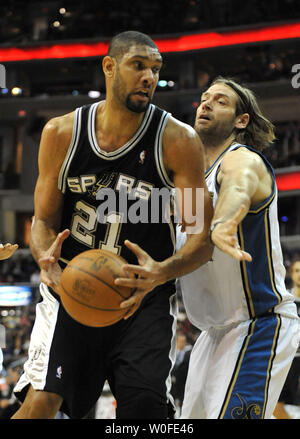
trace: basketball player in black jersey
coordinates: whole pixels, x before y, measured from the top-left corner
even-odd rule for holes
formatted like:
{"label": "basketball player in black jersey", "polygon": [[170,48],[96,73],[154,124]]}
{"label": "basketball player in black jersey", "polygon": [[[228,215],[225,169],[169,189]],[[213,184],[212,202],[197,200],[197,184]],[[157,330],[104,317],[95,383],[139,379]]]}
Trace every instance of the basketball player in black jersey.
{"label": "basketball player in black jersey", "polygon": [[[212,250],[207,236],[212,214],[212,208],[204,177],[204,164],[202,144],[194,130],[152,104],[151,100],[157,84],[162,63],[162,58],[155,43],[146,35],[131,31],[115,36],[102,64],[106,80],[106,100],[80,108],[74,112],[48,121],[42,133],[39,157],[39,175],[35,191],[35,213],[31,234],[31,251],[41,269],[41,293],[44,300],[37,305],[37,315],[31,338],[28,361],[24,364],[24,371],[14,391],[24,402],[14,418],[53,418],[60,409],[72,418],[83,418],[97,401],[107,378],[117,402],[117,418],[168,418],[171,399],[169,392],[171,384],[170,372],[174,361],[175,341],[174,279],[193,270],[210,259]],[[103,328],[92,328],[78,324],[67,315],[60,303],[58,288],[62,269],[75,255],[90,248],[104,248],[124,256],[128,263],[127,269],[140,276],[137,280],[128,274],[128,279],[137,289],[136,294],[124,305],[128,307],[127,318],[111,326]],[[121,222],[124,211],[107,212],[106,224],[98,222],[99,188],[112,188],[118,197],[122,188],[130,191],[136,188],[136,195],[149,203],[153,189],[176,187],[183,193],[184,188],[191,188],[193,193],[191,211],[195,213],[196,187],[204,190],[204,225],[201,232],[190,234],[186,245],[174,255],[174,232],[172,223],[142,223]],[[182,219],[187,217],[181,203]]]}

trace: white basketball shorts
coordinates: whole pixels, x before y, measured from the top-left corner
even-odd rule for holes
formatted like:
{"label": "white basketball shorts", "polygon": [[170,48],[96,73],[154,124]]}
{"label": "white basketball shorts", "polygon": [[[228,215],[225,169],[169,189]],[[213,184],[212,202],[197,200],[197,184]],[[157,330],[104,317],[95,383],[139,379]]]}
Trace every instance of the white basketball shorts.
{"label": "white basketball shorts", "polygon": [[271,418],[299,343],[299,333],[300,329],[299,320],[275,314],[217,329],[213,328],[201,333],[192,350],[181,417],[183,419],[266,419]]}

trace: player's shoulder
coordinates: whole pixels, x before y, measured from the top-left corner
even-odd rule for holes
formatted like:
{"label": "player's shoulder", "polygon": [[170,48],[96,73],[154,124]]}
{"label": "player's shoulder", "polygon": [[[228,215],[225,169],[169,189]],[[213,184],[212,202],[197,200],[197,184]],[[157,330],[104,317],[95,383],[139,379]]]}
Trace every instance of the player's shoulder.
{"label": "player's shoulder", "polygon": [[228,163],[233,162],[240,166],[244,165],[253,166],[264,166],[264,161],[260,153],[253,148],[249,149],[246,145],[242,145],[229,151],[225,154],[221,164],[225,165]]}
{"label": "player's shoulder", "polygon": [[263,157],[261,153],[253,148],[249,148],[243,145],[229,151],[225,154],[223,159],[221,163],[221,170],[225,171],[226,170],[230,172],[254,172],[261,178],[262,178],[271,172],[271,166],[267,165],[266,161]]}
{"label": "player's shoulder", "polygon": [[52,166],[56,170],[57,166],[61,166],[71,142],[73,130],[74,112],[52,118],[46,123],[43,129],[41,139],[39,153],[39,161],[42,165],[45,161],[46,165],[51,160]]}
{"label": "player's shoulder", "polygon": [[[165,165],[167,169],[178,169],[182,164],[184,160],[188,157],[196,163],[200,163],[203,153],[203,145],[196,131],[189,125],[171,116],[170,116],[167,123],[163,137],[163,152]],[[199,154],[201,154],[201,158],[199,158]]]}
{"label": "player's shoulder", "polygon": [[195,151],[202,150],[202,144],[198,135],[194,129],[189,125],[177,119],[172,116],[170,116],[167,123],[164,134],[163,139],[164,154],[171,153],[169,154],[187,155]]}
{"label": "player's shoulder", "polygon": [[181,138],[196,138],[199,136],[196,132],[193,127],[192,127],[186,123],[181,121],[174,117],[170,115],[166,126],[165,133],[167,137],[178,139],[178,137]]}
{"label": "player's shoulder", "polygon": [[51,118],[45,125],[43,129],[43,134],[47,136],[53,136],[61,138],[70,136],[72,135],[75,111],[72,111],[72,112],[59,116]]}

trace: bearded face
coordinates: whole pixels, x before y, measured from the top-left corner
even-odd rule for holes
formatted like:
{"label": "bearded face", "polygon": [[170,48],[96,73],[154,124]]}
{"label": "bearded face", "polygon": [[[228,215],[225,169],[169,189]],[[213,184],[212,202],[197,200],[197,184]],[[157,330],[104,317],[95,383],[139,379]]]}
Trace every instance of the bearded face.
{"label": "bearded face", "polygon": [[237,97],[234,91],[225,85],[221,84],[215,84],[208,89],[201,97],[201,102],[197,110],[196,118],[194,127],[204,144],[213,146],[213,145],[217,146],[225,142],[232,134],[236,128],[236,103]]}
{"label": "bearded face", "polygon": [[114,97],[118,103],[124,106],[129,110],[136,113],[141,113],[146,111],[150,104],[159,78],[159,74],[162,64],[162,59],[157,49],[141,46],[133,46],[128,53],[126,53],[116,67],[112,89]]}
{"label": "bearded face", "polygon": [[145,112],[148,108],[150,104],[152,99],[145,93],[147,92],[142,93],[141,91],[127,91],[126,83],[123,79],[120,73],[119,69],[118,69],[113,86],[113,90],[114,96],[119,103],[126,106],[127,109],[131,111],[136,113],[140,113]]}

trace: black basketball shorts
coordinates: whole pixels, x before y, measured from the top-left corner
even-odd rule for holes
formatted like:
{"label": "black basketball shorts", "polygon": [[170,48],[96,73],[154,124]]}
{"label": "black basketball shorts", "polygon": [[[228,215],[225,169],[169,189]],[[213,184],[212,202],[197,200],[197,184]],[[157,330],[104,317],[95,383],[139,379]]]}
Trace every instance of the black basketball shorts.
{"label": "black basketball shorts", "polygon": [[106,379],[117,401],[117,418],[168,418],[168,404],[173,401],[170,394],[171,382],[171,370],[175,360],[176,344],[176,306],[175,289],[173,285],[166,285],[153,291],[146,296],[141,306],[132,317],[107,327],[97,328],[85,326],[75,321],[68,315],[59,301],[59,297],[49,290],[45,284],[40,285],[42,300],[36,307],[36,318],[31,336],[28,359],[24,365],[24,371],[14,389],[16,396],[23,402],[30,383],[34,389],[57,393],[63,397],[62,411],[72,418],[83,418],[94,406],[101,394]]}

